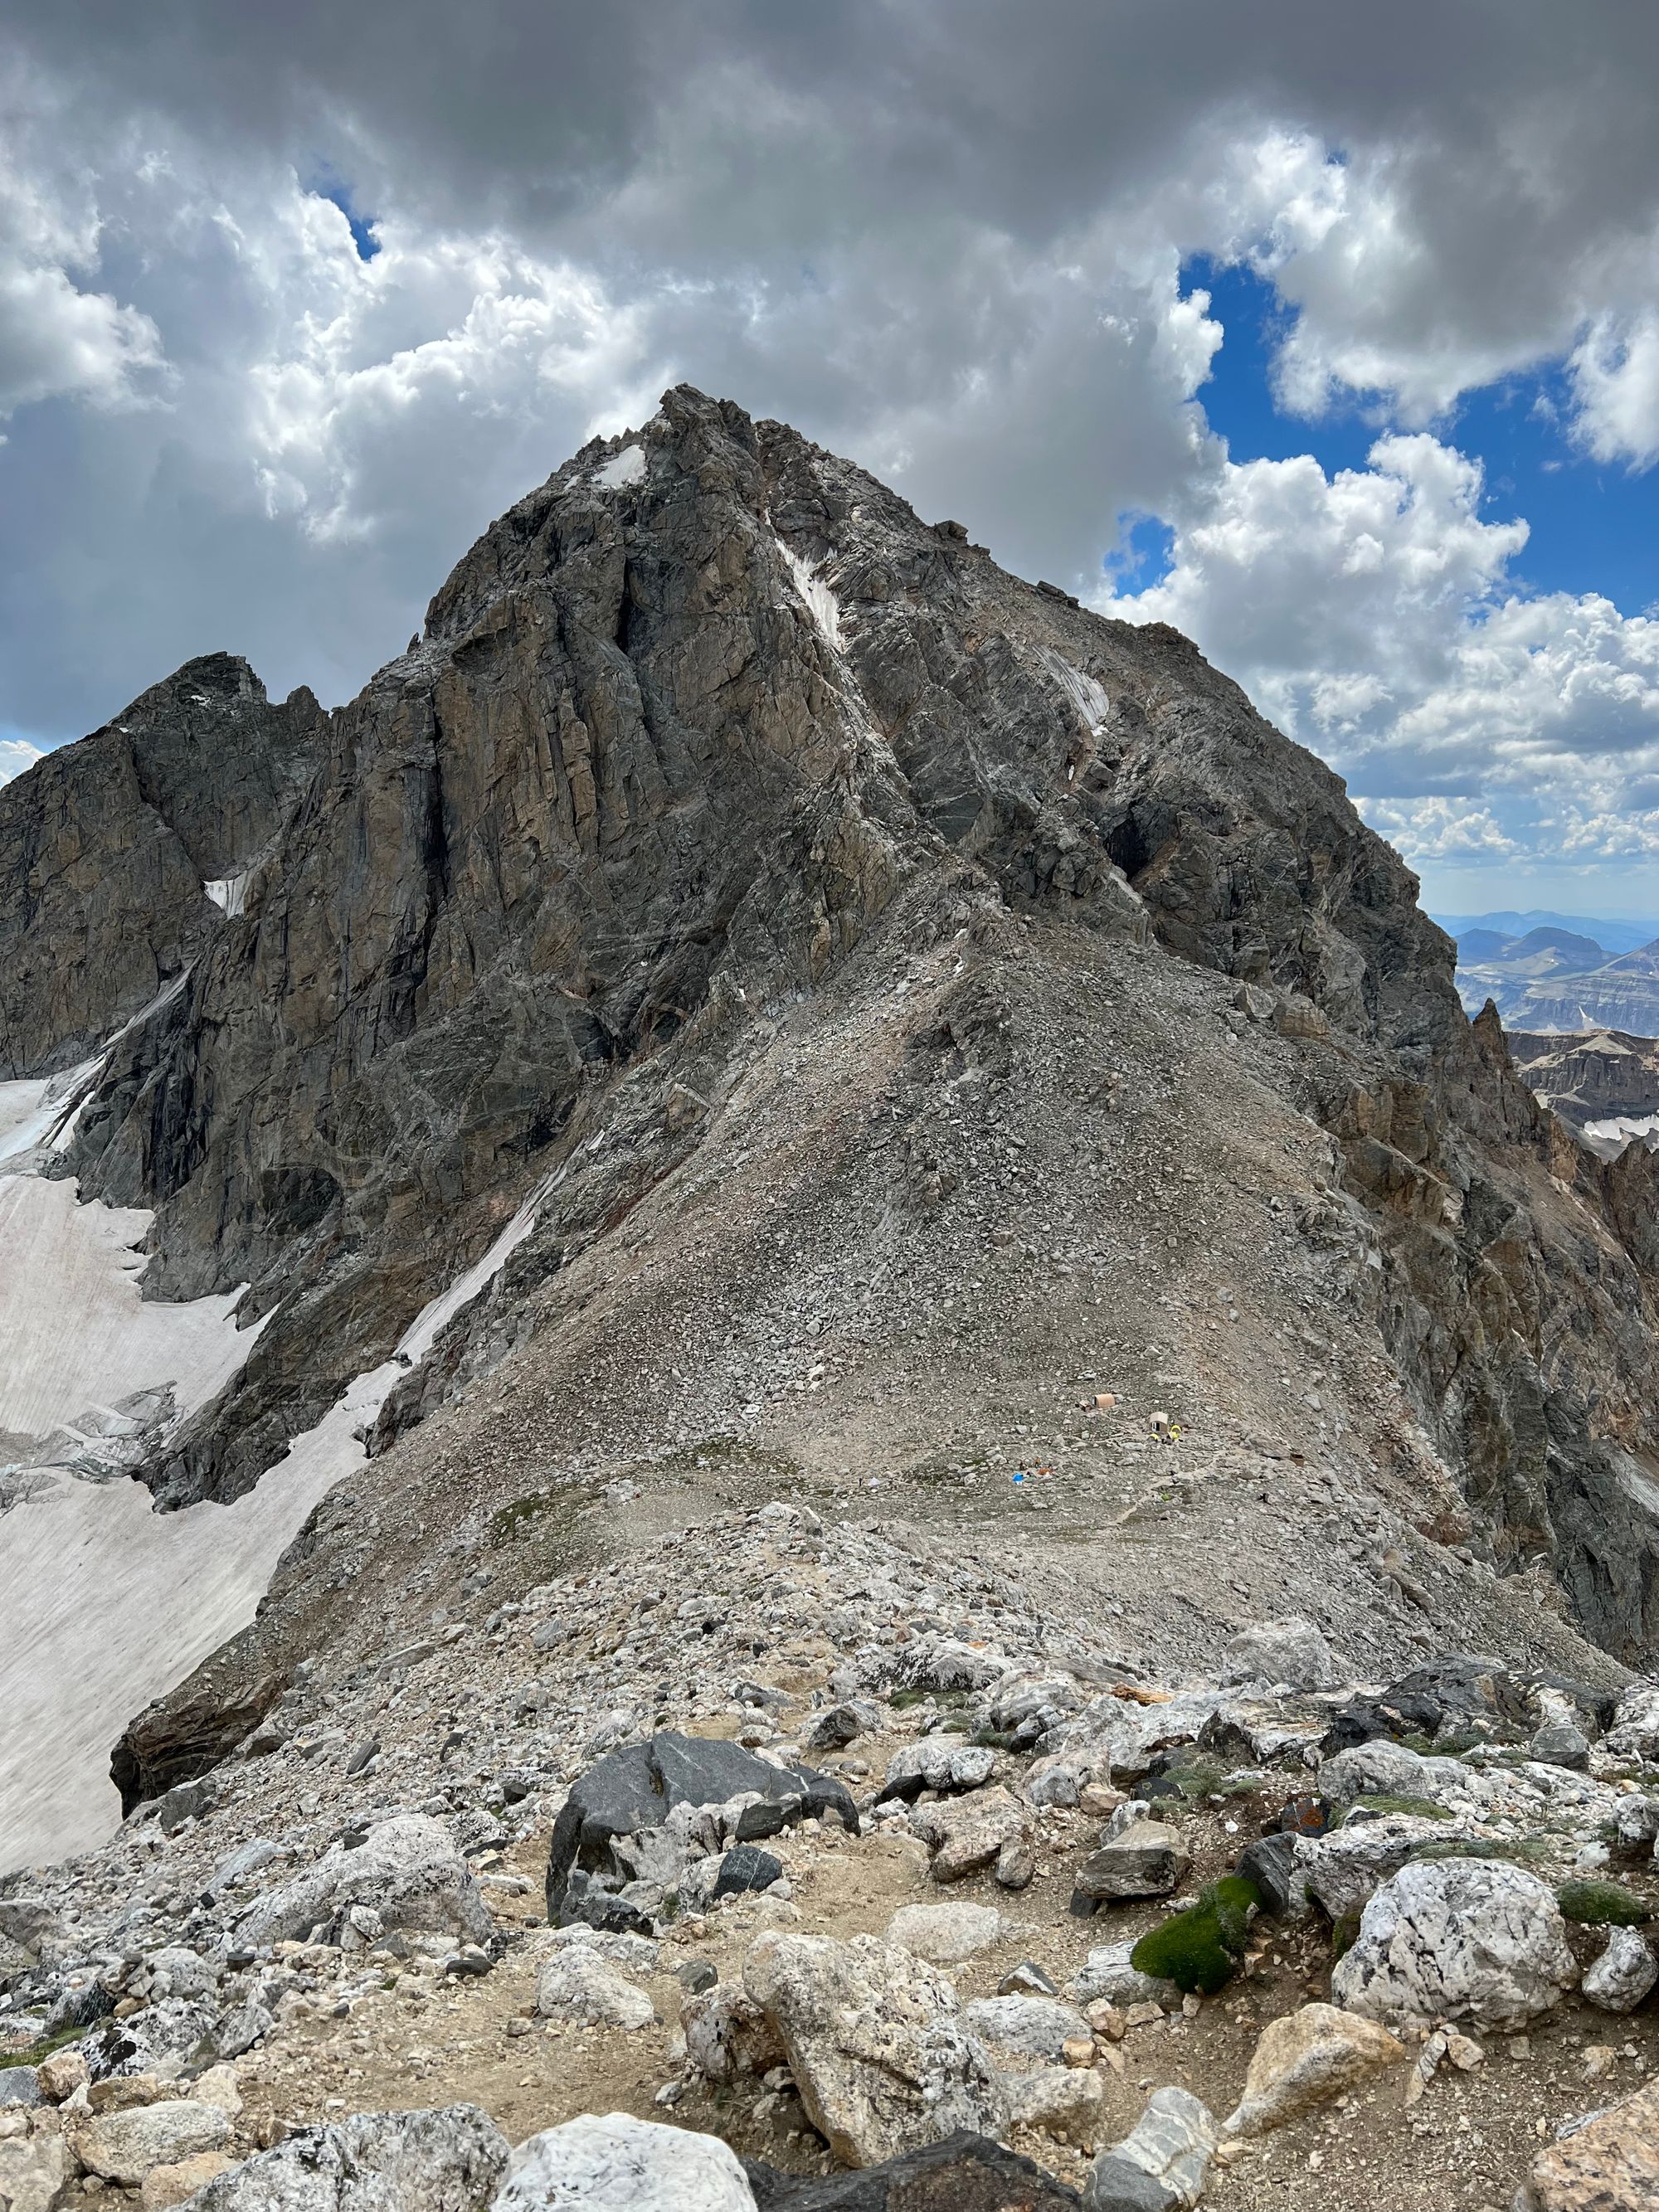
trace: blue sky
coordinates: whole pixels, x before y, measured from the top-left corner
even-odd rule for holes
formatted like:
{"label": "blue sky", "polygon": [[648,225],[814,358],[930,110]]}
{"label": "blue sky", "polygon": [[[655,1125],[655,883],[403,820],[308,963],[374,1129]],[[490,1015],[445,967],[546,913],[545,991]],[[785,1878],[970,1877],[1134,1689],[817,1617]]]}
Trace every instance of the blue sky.
{"label": "blue sky", "polygon": [[[1559,361],[1462,394],[1436,426],[1440,436],[1485,465],[1484,513],[1497,519],[1525,518],[1532,534],[1510,572],[1516,583],[1534,592],[1604,592],[1629,613],[1648,611],[1659,600],[1659,490],[1649,469],[1597,462],[1562,436],[1572,404]],[[1249,269],[1198,256],[1182,264],[1182,286],[1206,289],[1226,336],[1200,397],[1211,428],[1227,439],[1234,459],[1314,454],[1327,471],[1364,469],[1370,447],[1391,418],[1385,396],[1355,392],[1315,416],[1285,410],[1276,403],[1273,370],[1277,345],[1290,320],[1270,281]],[[1139,585],[1158,580],[1149,562],[1139,574]]]}

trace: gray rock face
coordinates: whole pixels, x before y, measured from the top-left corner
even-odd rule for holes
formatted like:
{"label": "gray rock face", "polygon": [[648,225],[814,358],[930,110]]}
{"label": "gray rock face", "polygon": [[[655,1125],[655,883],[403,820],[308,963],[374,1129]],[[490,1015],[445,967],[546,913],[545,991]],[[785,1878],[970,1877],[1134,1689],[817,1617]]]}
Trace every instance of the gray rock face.
{"label": "gray rock face", "polygon": [[448,1934],[480,1944],[489,1940],[495,1926],[465,1862],[442,1824],[427,1815],[410,1814],[382,1821],[369,1830],[364,1842],[354,1849],[335,1844],[309,1869],[263,1894],[238,1923],[239,1940],[250,1946],[307,1938],[319,1923],[331,1926],[353,1906],[366,1906],[379,1915],[385,1929]]}
{"label": "gray rock face", "polygon": [[191,2200],[192,2212],[488,2212],[507,2159],[507,2142],[484,2112],[471,2104],[433,2110],[356,2116],[338,2124],[306,2129],[211,2181]]}
{"label": "gray rock face", "polygon": [[[819,991],[911,897],[970,890],[975,899],[1222,974],[1301,1067],[1302,1099],[1338,1142],[1340,1190],[1316,1234],[1363,1223],[1378,1263],[1373,1315],[1431,1438],[1490,1522],[1500,1565],[1522,1547],[1551,1553],[1577,1615],[1607,1648],[1637,1654],[1659,1642],[1659,1545],[1619,1449],[1552,1376],[1586,1386],[1605,1434],[1646,1437],[1653,1357],[1640,1281],[1659,1267],[1659,1167],[1644,1153],[1580,1173],[1509,1064],[1499,1030],[1463,1019],[1448,942],[1419,912],[1404,865],[1358,822],[1337,777],[1267,728],[1237,690],[1167,628],[1110,624],[1011,578],[954,532],[929,527],[884,486],[787,430],[682,387],[626,446],[641,465],[607,477],[616,450],[592,446],[492,526],[432,601],[421,641],[321,728],[309,781],[228,926],[198,893],[259,810],[231,806],[223,850],[181,805],[161,858],[145,858],[157,810],[112,739],[96,848],[130,871],[118,973],[101,1000],[64,953],[97,887],[82,884],[64,912],[11,899],[0,973],[26,977],[29,1049],[70,1058],[191,959],[188,982],[114,1051],[65,1161],[90,1194],[159,1207],[151,1291],[174,1297],[248,1279],[250,1313],[277,1311],[224,1401],[201,1412],[147,1474],[165,1502],[240,1494],[499,1230],[502,1205],[568,1168],[522,1259],[519,1289],[696,1152],[707,1091],[697,1055],[726,1065],[778,993]],[[378,1437],[392,1437],[496,1354],[490,1317],[475,1315],[387,1402]],[[76,846],[48,763],[11,788],[21,850]],[[1550,1177],[1564,1167],[1596,1222],[1595,1267],[1553,1222]],[[945,1640],[914,1662],[981,1687],[987,1660]],[[635,1142],[577,1157],[587,1137],[626,1124]],[[151,777],[176,776],[173,751],[146,740]]]}
{"label": "gray rock face", "polygon": [[205,883],[233,878],[272,842],[291,813],[325,750],[327,718],[307,690],[274,706],[245,661],[221,653],[188,663],[94,736],[50,754],[0,793],[0,1078],[51,1073],[83,1058],[155,997],[225,926],[227,916],[204,890]]}
{"label": "gray rock face", "polygon": [[1478,2028],[1517,2028],[1555,2006],[1578,1975],[1553,1892],[1538,1877],[1503,1862],[1456,1859],[1408,1865],[1382,1886],[1365,1905],[1358,1936],[1333,1972],[1333,1996],[1340,2006],[1393,2027],[1465,2020]]}

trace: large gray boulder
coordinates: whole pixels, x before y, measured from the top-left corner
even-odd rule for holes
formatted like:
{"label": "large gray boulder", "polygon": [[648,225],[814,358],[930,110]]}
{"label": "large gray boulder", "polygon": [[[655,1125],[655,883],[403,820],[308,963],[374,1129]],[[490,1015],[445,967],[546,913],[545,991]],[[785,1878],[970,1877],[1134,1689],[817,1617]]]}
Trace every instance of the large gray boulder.
{"label": "large gray boulder", "polygon": [[[545,1880],[549,1920],[600,1916],[637,1925],[696,1859],[730,1844],[763,1838],[811,1814],[833,1814],[854,1833],[859,1829],[858,1813],[845,1786],[808,1768],[781,1767],[726,1741],[662,1731],[641,1744],[626,1746],[598,1760],[575,1783],[555,1822]],[[690,1817],[708,1810],[707,1822]]]}
{"label": "large gray boulder", "polygon": [[808,2116],[836,2156],[852,2165],[866,2166],[939,2138],[957,2127],[996,2135],[1007,2120],[1006,2098],[985,2047],[959,2021],[954,1987],[942,1974],[907,1951],[866,1934],[844,1943],[827,1937],[767,1934],[752,1946],[744,1966],[744,1990],[774,2023]]}
{"label": "large gray boulder", "polygon": [[583,2116],[531,2137],[514,2151],[490,2212],[755,2212],[756,2200],[738,2158],[720,2138],[614,2113]]}
{"label": "large gray boulder", "polygon": [[1328,1689],[1335,1686],[1339,1674],[1328,1644],[1316,1626],[1304,1619],[1294,1617],[1253,1625],[1232,1638],[1223,1654],[1220,1679],[1226,1683],[1261,1682],[1307,1691]]}
{"label": "large gray boulder", "polygon": [[230,2138],[230,2122],[223,2111],[205,2102],[181,2099],[134,2106],[94,2117],[75,2130],[73,2147],[86,2168],[106,2179],[125,2186],[138,2186],[155,2166],[175,2164],[199,2154],[222,2149]]}
{"label": "large gray boulder", "polygon": [[238,1938],[249,1947],[306,1938],[320,1925],[327,1940],[353,1906],[364,1906],[378,1915],[385,1929],[449,1935],[473,1943],[488,1942],[495,1925],[466,1863],[447,1830],[437,1820],[425,1814],[406,1814],[377,1823],[356,1847],[337,1842],[308,1869],[261,1896],[237,1922]]}
{"label": "large gray boulder", "polygon": [[211,2181],[189,2200],[190,2212],[487,2212],[509,2154],[506,2138],[477,2106],[463,2104],[445,2108],[356,2115],[337,2124],[305,2129]]}
{"label": "large gray boulder", "polygon": [[1067,2040],[1090,2039],[1092,2033],[1085,2019],[1073,2007],[1050,1998],[1014,1993],[977,1999],[963,2008],[963,2026],[999,2054],[1053,2063],[1061,2062]]}
{"label": "large gray boulder", "polygon": [[1501,1861],[1456,1858],[1408,1864],[1380,1888],[1364,1908],[1358,1936],[1333,1972],[1333,1995],[1339,2005],[1391,2027],[1431,2026],[1440,2021],[1466,2021],[1477,2028],[1519,2028],[1555,2006],[1578,1976],[1553,1893],[1534,1875]]}

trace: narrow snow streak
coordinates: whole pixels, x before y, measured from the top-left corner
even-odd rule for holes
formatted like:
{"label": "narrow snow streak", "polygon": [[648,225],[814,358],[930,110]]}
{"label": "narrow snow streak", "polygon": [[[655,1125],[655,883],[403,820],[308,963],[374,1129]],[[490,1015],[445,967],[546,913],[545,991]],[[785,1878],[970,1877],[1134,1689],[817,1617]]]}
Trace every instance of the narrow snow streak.
{"label": "narrow snow streak", "polygon": [[1058,651],[1046,646],[1039,650],[1042,665],[1066,694],[1091,734],[1097,733],[1110,715],[1110,702],[1106,691],[1096,678],[1073,667]]}
{"label": "narrow snow streak", "polygon": [[836,652],[842,648],[839,603],[834,590],[779,537],[776,541],[798,591],[826,641]]}

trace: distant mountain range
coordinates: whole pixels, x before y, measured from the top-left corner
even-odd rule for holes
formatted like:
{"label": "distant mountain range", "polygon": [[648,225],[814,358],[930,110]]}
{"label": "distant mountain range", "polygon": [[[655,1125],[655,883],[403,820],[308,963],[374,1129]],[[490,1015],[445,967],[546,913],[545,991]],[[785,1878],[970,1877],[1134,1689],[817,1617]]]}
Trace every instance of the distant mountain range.
{"label": "distant mountain range", "polygon": [[1509,1031],[1565,1033],[1610,1029],[1646,1038],[1659,1035],[1659,926],[1537,913],[1524,915],[1504,912],[1475,917],[1438,917],[1458,945],[1457,986],[1466,1008],[1473,1014],[1492,999]]}
{"label": "distant mountain range", "polygon": [[1647,920],[1619,919],[1559,914],[1551,910],[1534,909],[1527,911],[1499,910],[1473,915],[1436,915],[1431,917],[1458,942],[1462,954],[1464,937],[1483,930],[1502,937],[1521,938],[1539,928],[1564,931],[1589,939],[1610,957],[1633,951],[1659,938],[1659,916]]}

